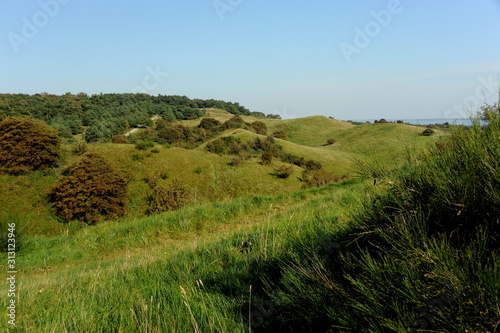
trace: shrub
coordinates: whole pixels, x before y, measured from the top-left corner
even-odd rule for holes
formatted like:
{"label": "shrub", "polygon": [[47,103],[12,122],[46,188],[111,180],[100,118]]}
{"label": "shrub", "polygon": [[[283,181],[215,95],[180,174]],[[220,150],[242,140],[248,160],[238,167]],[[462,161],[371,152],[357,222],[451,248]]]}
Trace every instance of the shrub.
{"label": "shrub", "polygon": [[189,191],[187,189],[179,180],[175,179],[167,183],[157,180],[149,183],[151,191],[147,198],[148,208],[146,212],[148,214],[155,214],[178,209],[189,203],[190,199]]}
{"label": "shrub", "polygon": [[252,149],[257,152],[262,151],[271,153],[274,155],[278,155],[278,153],[282,150],[282,146],[276,144],[274,138],[270,136],[265,139],[265,140],[258,137],[252,142],[250,144],[251,149]]}
{"label": "shrub", "polygon": [[434,130],[430,128],[426,128],[421,134],[423,136],[430,136],[434,134],[435,132]]}
{"label": "shrub", "polygon": [[269,152],[264,152],[261,156],[261,164],[264,165],[270,165],[272,162],[273,158],[273,154]]}
{"label": "shrub", "polygon": [[41,121],[35,119],[24,117],[9,117],[0,122],[0,170],[8,173],[17,174],[25,173],[36,170],[41,170],[57,166],[61,152],[61,141],[57,134],[57,131]]}
{"label": "shrub", "polygon": [[130,156],[133,161],[140,161],[145,160],[143,159],[147,156],[140,154],[134,154],[130,155]]}
{"label": "shrub", "polygon": [[233,158],[228,164],[230,166],[239,166],[239,165],[241,162],[241,158],[237,157]]}
{"label": "shrub", "polygon": [[221,125],[220,121],[217,120],[213,118],[203,118],[198,126],[200,128],[202,128],[209,131],[212,131]]}
{"label": "shrub", "polygon": [[142,150],[146,150],[155,146],[155,143],[152,141],[141,141],[136,144],[135,149]]}
{"label": "shrub", "polygon": [[161,131],[171,126],[172,125],[171,122],[167,121],[163,119],[160,119],[156,121],[155,128],[157,131]]}
{"label": "shrub", "polygon": [[225,153],[226,149],[226,147],[224,141],[219,138],[220,139],[217,139],[207,143],[205,147],[205,148],[207,151],[212,153],[221,155]]}
{"label": "shrub", "polygon": [[280,156],[281,157],[281,161],[287,163],[296,165],[300,167],[306,166],[305,165],[306,162],[304,157],[300,157],[292,154],[287,153]]}
{"label": "shrub", "polygon": [[83,155],[87,150],[87,144],[84,142],[78,142],[72,145],[71,151],[73,155]]}
{"label": "shrub", "polygon": [[257,134],[266,135],[267,135],[267,127],[265,123],[261,121],[254,121],[252,124],[252,128],[254,129]]}
{"label": "shrub", "polygon": [[222,126],[225,130],[226,129],[243,128],[248,127],[249,123],[248,125],[240,116],[235,116],[230,119],[224,122]]}
{"label": "shrub", "polygon": [[224,154],[233,154],[237,155],[241,149],[240,143],[241,145],[241,139],[231,136],[226,137],[222,137],[207,143],[206,148],[207,151],[221,155]]}
{"label": "shrub", "polygon": [[151,153],[155,153],[156,154],[160,153],[160,150],[156,148],[154,149],[153,150],[152,148]]}
{"label": "shrub", "polygon": [[130,143],[129,139],[124,135],[115,135],[111,138],[111,142],[117,144],[125,144]]}
{"label": "shrub", "polygon": [[272,136],[276,138],[284,140],[288,140],[288,136],[286,132],[282,130],[278,130],[278,131],[273,132]]}
{"label": "shrub", "polygon": [[290,165],[283,164],[281,165],[274,168],[274,169],[276,177],[284,179],[288,178],[293,174],[294,170],[292,166]]}
{"label": "shrub", "polygon": [[329,184],[335,182],[339,182],[340,178],[334,175],[334,174],[323,169],[316,169],[312,170],[308,169],[303,171],[300,181],[304,182],[303,188],[320,187],[325,186]]}
{"label": "shrub", "polygon": [[322,169],[322,164],[320,162],[312,160],[308,160],[305,164],[305,168],[308,170],[317,170]]}
{"label": "shrub", "polygon": [[177,126],[173,126],[167,128],[163,130],[158,133],[158,137],[165,140],[167,143],[172,144],[177,143],[185,139],[185,137],[184,132],[182,128]]}
{"label": "shrub", "polygon": [[332,145],[336,143],[336,139],[333,138],[329,138],[327,141],[327,145]]}
{"label": "shrub", "polygon": [[53,187],[49,193],[49,200],[56,214],[66,221],[73,220],[78,220],[93,224],[105,217],[110,218],[115,218],[124,214],[127,200],[127,183],[101,156],[91,153],[86,153],[79,162],[63,170],[62,174],[60,178]]}

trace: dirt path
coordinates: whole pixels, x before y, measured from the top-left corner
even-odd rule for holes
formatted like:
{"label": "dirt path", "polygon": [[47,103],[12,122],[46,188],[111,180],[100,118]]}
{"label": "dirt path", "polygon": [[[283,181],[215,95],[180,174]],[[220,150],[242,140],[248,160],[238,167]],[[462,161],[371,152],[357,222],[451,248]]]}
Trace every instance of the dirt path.
{"label": "dirt path", "polygon": [[[140,127],[138,128],[134,128],[130,130],[130,131],[123,135],[128,136],[136,132],[140,129],[142,128]],[[156,121],[156,120],[162,118],[158,115],[156,115],[151,118],[150,118],[153,122]]]}

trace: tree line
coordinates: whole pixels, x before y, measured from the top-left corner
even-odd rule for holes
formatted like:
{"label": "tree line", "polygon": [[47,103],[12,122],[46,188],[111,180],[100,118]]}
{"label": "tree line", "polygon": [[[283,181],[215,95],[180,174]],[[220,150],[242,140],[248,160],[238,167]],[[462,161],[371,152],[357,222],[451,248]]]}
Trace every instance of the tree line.
{"label": "tree line", "polygon": [[43,93],[34,95],[20,94],[0,94],[0,120],[8,116],[29,116],[43,121],[50,125],[58,131],[60,137],[70,139],[74,135],[85,133],[86,142],[109,141],[114,135],[122,134],[130,127],[151,126],[151,116],[158,115],[169,121],[195,119],[205,115],[205,109],[210,108],[222,109],[234,115],[250,115],[260,117],[266,117],[262,112],[252,112],[238,103],[229,102],[212,99],[207,100],[199,99],[191,99],[185,96],[174,95],[170,96],[163,95],[153,96],[146,94],[132,94],[128,93],[120,94],[102,94],[88,95],[84,93],[57,95]]}

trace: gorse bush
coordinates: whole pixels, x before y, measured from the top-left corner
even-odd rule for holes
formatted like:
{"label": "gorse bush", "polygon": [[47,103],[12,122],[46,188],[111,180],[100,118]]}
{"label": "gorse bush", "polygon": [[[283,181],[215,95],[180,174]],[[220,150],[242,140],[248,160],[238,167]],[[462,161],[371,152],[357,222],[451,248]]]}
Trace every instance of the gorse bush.
{"label": "gorse bush", "polygon": [[111,142],[113,143],[120,144],[125,144],[130,143],[129,139],[124,135],[115,135],[111,138]]}
{"label": "gorse bush", "polygon": [[265,123],[261,121],[255,121],[252,123],[252,127],[257,134],[266,135],[267,135],[267,127]]}
{"label": "gorse bush", "polygon": [[86,153],[79,162],[63,170],[61,177],[53,187],[49,193],[49,200],[56,214],[66,221],[75,220],[79,220],[92,224],[97,222],[104,218],[115,218],[124,214],[126,209],[127,197],[127,181],[122,177],[106,162],[104,158],[96,154]]}
{"label": "gorse bush", "polygon": [[150,215],[178,209],[190,203],[190,191],[177,179],[170,180],[166,181],[160,177],[153,177],[149,179],[148,184],[151,190],[151,191],[147,197],[148,208],[147,209],[146,214]]}
{"label": "gorse bush", "polygon": [[261,164],[264,165],[270,165],[272,163],[274,155],[270,152],[263,152],[261,156]]}
{"label": "gorse bush", "polygon": [[278,131],[273,132],[272,137],[273,137],[284,140],[288,140],[288,135],[285,131],[281,130],[276,130]]}
{"label": "gorse bush", "polygon": [[25,117],[9,117],[0,122],[0,170],[8,173],[17,174],[22,174],[37,170],[42,170],[57,166],[61,152],[60,148],[61,142],[56,130],[39,120]]}

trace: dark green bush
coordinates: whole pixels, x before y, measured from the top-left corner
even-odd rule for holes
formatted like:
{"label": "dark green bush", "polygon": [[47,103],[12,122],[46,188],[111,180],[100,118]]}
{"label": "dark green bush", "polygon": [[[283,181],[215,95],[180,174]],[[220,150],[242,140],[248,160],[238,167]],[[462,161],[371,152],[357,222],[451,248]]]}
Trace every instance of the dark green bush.
{"label": "dark green bush", "polygon": [[155,146],[155,143],[152,141],[140,141],[135,145],[135,149],[142,150],[146,150]]}
{"label": "dark green bush", "polygon": [[434,130],[430,128],[426,128],[421,134],[423,136],[430,136],[434,134],[435,132]]}
{"label": "dark green bush", "polygon": [[198,126],[200,128],[202,128],[211,132],[218,128],[221,124],[220,121],[217,120],[213,118],[203,118]]}

